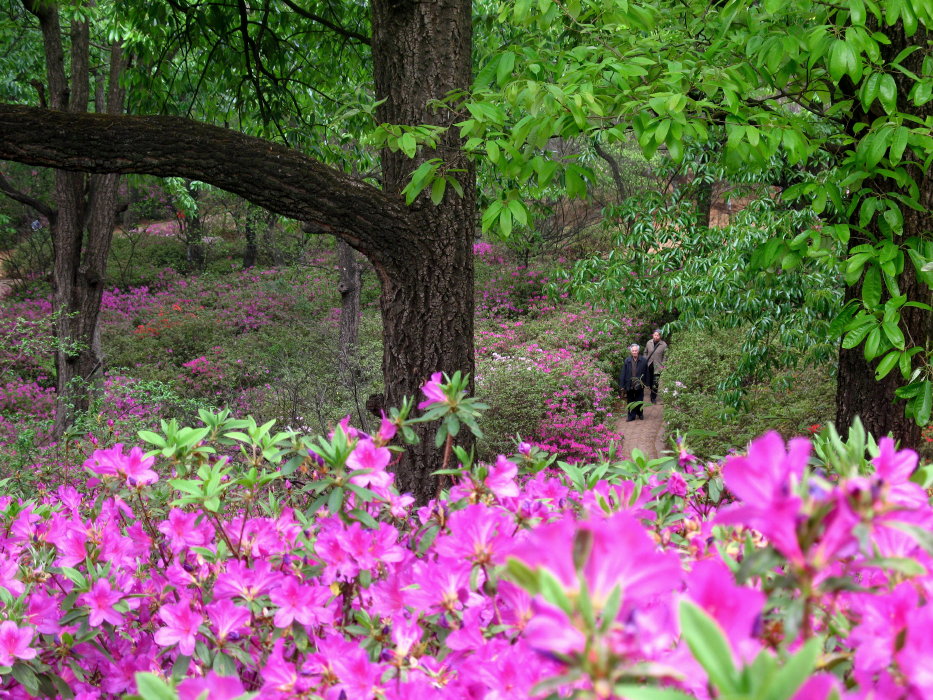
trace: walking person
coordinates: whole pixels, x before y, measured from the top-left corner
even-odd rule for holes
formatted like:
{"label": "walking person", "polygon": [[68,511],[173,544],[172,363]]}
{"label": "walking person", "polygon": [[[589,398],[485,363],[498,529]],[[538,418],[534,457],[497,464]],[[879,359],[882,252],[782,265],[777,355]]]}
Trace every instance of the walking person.
{"label": "walking person", "polygon": [[[627,423],[637,419],[644,419],[642,404],[644,400],[644,391],[648,378],[648,365],[645,357],[640,356],[640,345],[633,344],[629,347],[630,355],[625,360],[620,379],[619,385],[626,393],[626,398],[629,405]],[[630,406],[637,402],[637,407]]]}
{"label": "walking person", "polygon": [[650,388],[650,399],[652,404],[656,403],[660,377],[664,369],[665,356],[668,345],[662,338],[660,329],[655,329],[651,338],[646,345],[645,351],[648,368],[648,384]]}

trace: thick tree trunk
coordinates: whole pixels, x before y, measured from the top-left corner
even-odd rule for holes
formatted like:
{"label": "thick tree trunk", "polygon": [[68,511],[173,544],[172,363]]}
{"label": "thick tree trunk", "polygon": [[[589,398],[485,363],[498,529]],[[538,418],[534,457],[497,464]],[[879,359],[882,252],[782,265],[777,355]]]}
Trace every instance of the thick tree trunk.
{"label": "thick tree trunk", "polygon": [[[457,174],[465,194],[460,198],[449,186],[442,202],[435,207],[424,194],[413,204],[413,213],[423,234],[403,255],[393,255],[375,263],[382,282],[381,308],[384,325],[383,369],[386,383],[386,405],[397,406],[405,396],[418,395],[420,386],[436,371],[473,373],[473,273],[472,242],[475,229],[475,168],[461,150],[456,128],[449,131],[435,152],[421,152],[414,160],[386,150],[382,155],[384,186],[389,194],[400,194],[412,171],[427,158],[441,157],[447,169],[462,169]],[[385,99],[376,112],[379,121],[400,124],[452,124],[459,118],[453,108],[431,108],[430,103],[471,85],[471,3],[467,0],[438,0],[429,4],[412,0],[373,0],[373,48],[376,99]],[[434,448],[434,425],[419,426],[420,444],[409,448],[397,474],[399,486],[424,502],[435,495],[437,483],[431,472],[441,467],[440,453]]]}
{"label": "thick tree trunk", "polygon": [[[874,380],[878,360],[866,361],[862,346],[849,350],[840,347],[836,404],[836,424],[844,435],[857,415],[867,430],[877,437],[890,433],[905,446],[919,448],[921,427],[904,415],[904,402],[895,396],[896,389],[906,383],[895,369],[881,383]],[[928,240],[933,227],[933,173],[922,166],[923,160],[907,148],[902,164],[918,187],[922,212],[906,206],[899,206],[904,218],[903,232],[893,240],[903,249],[905,242],[912,237]],[[909,345],[930,349],[933,339],[933,313],[905,306],[901,311],[901,328]],[[898,278],[899,291],[910,301],[933,305],[933,291],[919,279],[909,257],[905,253],[904,271]],[[892,43],[881,47],[884,60],[890,61],[910,44],[925,45],[932,36],[922,25],[914,37],[908,39],[903,32],[903,23],[884,29]],[[933,116],[933,101],[918,108],[907,99],[911,84],[902,74],[894,73],[898,90],[897,103],[900,110],[911,113],[920,124]],[[861,111],[860,102],[853,93],[853,116],[849,123],[850,135],[858,137],[851,129],[858,123],[869,124],[882,114],[880,103],[875,101],[871,115]],[[861,185],[880,196],[899,193],[891,179],[878,177]],[[901,61],[903,67],[918,74],[922,73],[923,51],[916,51]],[[846,301],[861,297],[860,283],[846,290]],[[849,242],[849,248],[870,242],[870,238],[853,234]],[[876,227],[872,231],[877,240],[884,240],[884,235]],[[853,224],[858,224],[858,211],[853,213]],[[890,296],[885,288],[883,300]]]}

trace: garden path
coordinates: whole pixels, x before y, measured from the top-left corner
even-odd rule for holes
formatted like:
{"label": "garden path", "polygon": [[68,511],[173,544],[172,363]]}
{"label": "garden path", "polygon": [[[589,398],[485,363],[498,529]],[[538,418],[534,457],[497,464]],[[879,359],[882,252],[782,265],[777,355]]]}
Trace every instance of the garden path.
{"label": "garden path", "polygon": [[638,447],[650,460],[659,457],[664,448],[664,434],[663,405],[646,403],[644,407],[644,420],[638,420],[631,422],[627,422],[624,406],[619,410],[616,428],[624,437],[622,448],[622,459],[628,459],[633,449]]}

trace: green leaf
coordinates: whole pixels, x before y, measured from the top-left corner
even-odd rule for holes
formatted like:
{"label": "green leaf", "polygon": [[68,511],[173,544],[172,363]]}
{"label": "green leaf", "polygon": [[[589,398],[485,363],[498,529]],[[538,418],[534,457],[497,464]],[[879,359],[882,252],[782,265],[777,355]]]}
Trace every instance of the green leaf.
{"label": "green leaf", "polygon": [[863,348],[865,359],[870,361],[879,355],[884,349],[882,346],[882,334],[880,326],[875,326],[866,338]]}
{"label": "green leaf", "polygon": [[337,485],[330,493],[327,502],[328,511],[332,514],[339,513],[343,503],[344,495],[344,489]]}
{"label": "green leaf", "polygon": [[398,140],[398,147],[404,154],[410,158],[414,158],[417,151],[417,142],[414,136],[410,133],[404,133]]}
{"label": "green leaf", "polygon": [[27,665],[20,663],[16,663],[12,668],[12,675],[31,695],[36,696],[40,695],[39,680],[32,669]]}
{"label": "green leaf", "polygon": [[762,700],[790,700],[808,678],[814,667],[820,652],[822,640],[815,638],[809,640],[797,653],[788,660],[768,685],[765,693],[761,696]]}
{"label": "green leaf", "polygon": [[136,672],[135,678],[139,696],[145,700],[177,700],[177,695],[169,684],[154,674],[149,672]]}
{"label": "green leaf", "polygon": [[896,128],[889,150],[889,159],[893,166],[899,163],[906,147],[910,131],[902,125]]}
{"label": "green leaf", "polygon": [[879,381],[885,377],[893,368],[897,366],[899,361],[902,357],[902,353],[896,350],[891,350],[881,361],[876,369],[875,376],[876,381]]}
{"label": "green leaf", "polygon": [[734,663],[731,649],[726,638],[717,622],[698,606],[690,601],[682,600],[679,607],[679,618],[683,637],[686,641],[693,655],[707,673],[710,681],[722,694],[730,694],[738,692],[737,681],[738,677]]}
{"label": "green leaf", "polygon": [[497,83],[503,87],[513,72],[516,57],[514,53],[509,50],[500,55],[497,67],[496,76]]}
{"label": "green leaf", "polygon": [[920,426],[925,426],[930,422],[931,412],[933,412],[933,384],[928,380],[923,381],[922,397],[917,408],[916,421]]}
{"label": "green leaf", "polygon": [[619,697],[623,697],[629,700],[693,700],[693,696],[689,695],[677,690],[666,688],[662,688],[629,684],[620,684],[615,686],[614,695]]}
{"label": "green leaf", "polygon": [[885,321],[882,325],[885,334],[893,346],[899,350],[905,350],[905,339],[903,333],[896,322],[892,321]]}
{"label": "green leaf", "polygon": [[434,205],[439,205],[443,199],[444,194],[447,182],[445,178],[438,178],[434,180],[431,189],[431,200]]}
{"label": "green leaf", "polygon": [[879,268],[873,265],[867,269],[864,276],[861,296],[863,301],[868,309],[873,309],[879,306],[881,297],[882,287],[881,272]]}
{"label": "green leaf", "polygon": [[896,111],[897,101],[897,90],[895,81],[892,75],[888,74],[884,74],[880,80],[878,91],[880,101],[885,110],[888,114],[892,114]]}

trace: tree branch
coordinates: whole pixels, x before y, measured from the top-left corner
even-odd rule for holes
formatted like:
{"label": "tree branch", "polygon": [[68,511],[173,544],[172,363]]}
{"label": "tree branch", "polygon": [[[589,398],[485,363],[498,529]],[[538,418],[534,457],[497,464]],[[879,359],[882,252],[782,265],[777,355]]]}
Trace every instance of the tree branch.
{"label": "tree branch", "polygon": [[179,117],[75,114],[0,103],[0,159],[72,171],[150,174],[163,177],[177,176],[200,180],[236,194],[264,208],[284,216],[314,224],[319,230],[343,237],[366,256],[378,260],[396,256],[408,245],[419,244],[417,220],[401,199],[392,197],[369,185],[287,147],[230,130]]}
{"label": "tree branch", "polygon": [[12,199],[28,206],[34,209],[51,221],[55,218],[55,210],[43,202],[17,189],[0,173],[0,192]]}
{"label": "tree branch", "polygon": [[340,35],[360,42],[369,45],[371,44],[371,38],[364,35],[337,25],[329,21],[318,15],[312,13],[297,5],[291,0],[283,0],[284,4],[294,11],[298,15],[316,22]]}

